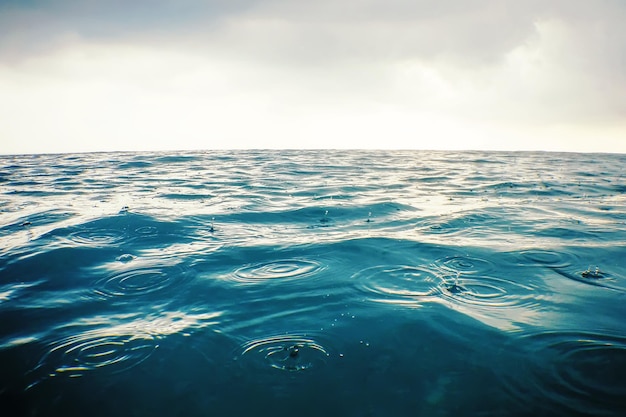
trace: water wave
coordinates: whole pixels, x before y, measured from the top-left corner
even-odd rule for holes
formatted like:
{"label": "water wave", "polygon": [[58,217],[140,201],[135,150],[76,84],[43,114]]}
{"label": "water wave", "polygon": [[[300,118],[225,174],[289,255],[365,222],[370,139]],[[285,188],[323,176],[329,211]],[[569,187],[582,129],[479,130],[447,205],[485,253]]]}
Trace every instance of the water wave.
{"label": "water wave", "polygon": [[375,301],[405,305],[412,305],[416,306],[434,296],[439,295],[444,278],[437,270],[425,267],[398,265],[382,265],[361,270],[352,276],[359,289],[373,296]]}
{"label": "water wave", "polygon": [[89,372],[104,368],[111,372],[120,372],[128,370],[146,360],[158,346],[156,339],[153,335],[130,326],[117,327],[93,330],[70,336],[52,343],[48,348],[36,367],[31,373],[35,378],[28,388],[32,387],[45,380],[52,377],[64,376],[72,378],[82,376]]}
{"label": "water wave", "polygon": [[[155,292],[167,290],[172,291],[174,287],[180,286],[189,278],[186,269],[179,265],[161,265],[149,262],[145,262],[139,265],[134,265],[137,261],[129,263],[129,267],[115,272],[97,281],[94,286],[94,291],[96,295],[107,298],[145,296]],[[125,256],[122,261],[129,262]]]}
{"label": "water wave", "polygon": [[78,325],[68,326],[66,330],[73,330],[71,335],[50,343],[35,368],[29,372],[33,380],[28,388],[32,387],[49,378],[62,376],[72,378],[83,376],[88,373],[99,370],[115,373],[123,372],[140,364],[149,358],[159,346],[159,341],[166,336],[177,334],[188,336],[193,332],[206,327],[216,325],[220,312],[191,314],[179,312],[170,312],[159,315],[113,325],[110,317],[97,317],[90,320],[102,325],[98,327],[82,331]]}
{"label": "water wave", "polygon": [[490,273],[496,268],[492,261],[478,257],[466,255],[451,255],[435,260],[434,264],[440,269],[454,273],[461,273],[465,275],[471,274],[482,275]]}
{"label": "water wave", "polygon": [[518,330],[523,326],[537,323],[548,305],[543,301],[549,294],[546,286],[529,279],[519,282],[510,277],[496,276],[495,264],[478,257],[453,255],[439,258],[426,266],[384,265],[367,268],[356,273],[352,277],[357,288],[370,296],[369,301],[406,307],[421,307],[429,303],[440,304],[491,326],[507,331]]}
{"label": "water wave", "polygon": [[80,245],[103,246],[115,245],[124,241],[128,238],[128,234],[125,230],[107,229],[98,229],[90,230],[87,229],[75,231],[68,235],[68,239],[75,243]]}
{"label": "water wave", "polygon": [[245,265],[235,270],[232,274],[232,278],[236,281],[244,283],[255,283],[266,282],[274,280],[279,280],[283,281],[287,280],[302,279],[315,275],[324,269],[324,265],[314,260],[294,258],[296,259],[287,259],[268,261],[252,264]]}
{"label": "water wave", "polygon": [[344,151],[234,151],[0,156],[0,404],[21,405],[21,415],[206,415],[208,409],[219,415],[265,414],[279,416],[301,412],[304,403],[344,415],[594,415],[623,416],[625,325],[622,319],[626,289],[624,155],[482,152]]}
{"label": "water wave", "polygon": [[330,355],[328,348],[319,343],[313,335],[304,334],[290,334],[271,336],[249,341],[241,346],[237,359],[241,365],[246,368],[250,367],[259,369],[275,369],[283,371],[296,372],[319,368],[325,365]]}
{"label": "water wave", "polygon": [[526,371],[523,376],[517,374],[513,379],[511,374],[504,377],[510,394],[521,403],[537,402],[546,405],[555,412],[578,413],[586,415],[618,415],[626,412],[626,381],[622,376],[626,370],[626,338],[620,334],[574,331],[547,331],[518,338],[519,349],[526,352],[523,360]]}
{"label": "water wave", "polygon": [[519,306],[535,306],[539,305],[537,298],[537,289],[531,286],[513,281],[509,279],[483,275],[479,276],[467,275],[460,275],[455,277],[449,277],[444,281],[442,294],[448,298],[457,302],[473,305],[495,308]]}
{"label": "water wave", "polygon": [[553,268],[561,276],[571,280],[589,285],[606,288],[612,290],[622,292],[626,292],[626,280],[622,277],[620,277],[605,269],[597,266],[591,266],[591,265],[584,269],[582,268],[575,269],[571,268]]}
{"label": "water wave", "polygon": [[520,263],[524,265],[537,265],[555,268],[564,268],[570,266],[576,261],[569,251],[563,250],[559,251],[550,249],[529,249],[520,252],[521,258]]}

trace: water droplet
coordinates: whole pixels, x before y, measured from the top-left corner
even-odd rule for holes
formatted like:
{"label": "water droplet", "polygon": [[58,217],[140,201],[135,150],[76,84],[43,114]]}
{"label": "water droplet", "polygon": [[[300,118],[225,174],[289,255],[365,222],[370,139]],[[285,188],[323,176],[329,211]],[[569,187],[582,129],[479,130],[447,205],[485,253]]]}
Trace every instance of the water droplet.
{"label": "water droplet", "polygon": [[133,261],[136,257],[130,254],[123,254],[116,258],[116,260],[122,263],[127,263]]}
{"label": "water droplet", "polygon": [[588,278],[597,279],[603,278],[606,276],[604,272],[601,271],[599,267],[596,266],[594,270],[590,265],[585,271],[581,272],[581,276],[584,278]]}

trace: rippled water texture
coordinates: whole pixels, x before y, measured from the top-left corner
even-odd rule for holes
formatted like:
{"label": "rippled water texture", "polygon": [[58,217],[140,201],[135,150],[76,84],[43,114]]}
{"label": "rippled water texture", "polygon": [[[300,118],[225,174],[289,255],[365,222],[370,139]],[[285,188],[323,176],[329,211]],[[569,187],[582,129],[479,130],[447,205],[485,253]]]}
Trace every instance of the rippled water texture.
{"label": "rippled water texture", "polygon": [[0,157],[0,411],[1,416],[459,416],[625,416],[626,408],[626,156],[545,153],[305,151],[199,152],[195,153],[126,153]]}

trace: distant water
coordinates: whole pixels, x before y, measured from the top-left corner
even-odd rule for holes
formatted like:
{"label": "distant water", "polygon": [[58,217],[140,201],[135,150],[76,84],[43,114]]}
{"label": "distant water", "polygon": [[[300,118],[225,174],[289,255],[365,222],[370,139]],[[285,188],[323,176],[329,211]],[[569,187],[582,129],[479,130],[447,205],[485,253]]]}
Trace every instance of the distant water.
{"label": "distant water", "polygon": [[625,416],[626,408],[626,155],[559,154],[547,153],[302,151],[191,152],[187,153],[113,153],[0,157],[0,415],[5,416],[455,416]]}

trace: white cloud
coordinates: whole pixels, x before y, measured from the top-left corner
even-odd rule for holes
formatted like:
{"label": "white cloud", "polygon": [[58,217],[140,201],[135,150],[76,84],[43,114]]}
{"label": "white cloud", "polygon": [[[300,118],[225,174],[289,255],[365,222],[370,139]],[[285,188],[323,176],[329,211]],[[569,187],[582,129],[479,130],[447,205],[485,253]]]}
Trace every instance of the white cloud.
{"label": "white cloud", "polygon": [[626,6],[618,2],[523,2],[482,0],[429,2],[419,1],[324,1],[309,3],[276,0],[261,2],[235,2],[226,11],[191,2],[165,3],[148,11],[141,1],[125,11],[118,3],[72,2],[29,10],[11,9],[0,16],[0,88],[3,92],[0,110],[6,117],[0,123],[1,153],[93,150],[265,147],[381,147],[599,150],[626,152],[622,138],[625,131],[626,41],[621,24]]}

